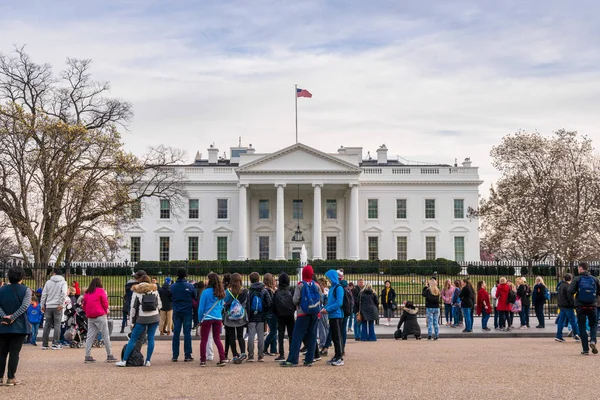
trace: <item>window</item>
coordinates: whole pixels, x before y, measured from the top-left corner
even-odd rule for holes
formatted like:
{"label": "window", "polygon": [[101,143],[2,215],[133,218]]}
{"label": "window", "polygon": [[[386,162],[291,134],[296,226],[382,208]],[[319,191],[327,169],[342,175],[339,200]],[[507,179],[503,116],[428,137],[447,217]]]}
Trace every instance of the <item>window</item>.
{"label": "window", "polygon": [[189,202],[189,219],[198,219],[199,217],[199,200],[197,199],[190,199]]}
{"label": "window", "polygon": [[131,218],[135,219],[139,219],[142,218],[142,208],[141,201],[142,200],[138,199],[131,204]]}
{"label": "window", "polygon": [[170,238],[168,237],[160,237],[159,254],[159,261],[169,261],[170,251]]}
{"label": "window", "polygon": [[337,259],[337,237],[333,236],[329,236],[327,237],[326,238],[326,258],[329,259],[333,259],[333,260]]}
{"label": "window", "polygon": [[378,260],[378,237],[368,237],[368,252],[369,260]]}
{"label": "window", "polygon": [[268,260],[269,258],[269,244],[270,238],[267,236],[260,236],[259,239],[259,259],[262,260]]}
{"label": "window", "polygon": [[199,238],[197,237],[189,237],[188,240],[188,260],[198,260],[199,244]]}
{"label": "window", "polygon": [[303,219],[303,200],[293,200],[293,219]]}
{"label": "window", "polygon": [[454,240],[455,262],[464,262],[465,260],[465,238],[463,237],[455,237]]}
{"label": "window", "polygon": [[368,199],[368,219],[377,219],[378,217],[378,199]]}
{"label": "window", "polygon": [[259,219],[269,219],[269,200],[259,200]]}
{"label": "window", "polygon": [[220,219],[227,219],[228,217],[228,200],[226,199],[217,199],[217,218]]}
{"label": "window", "polygon": [[131,262],[139,262],[141,258],[141,237],[131,237],[130,254],[130,258]]}
{"label": "window", "polygon": [[406,261],[407,259],[407,237],[405,236],[398,236],[397,239],[397,259],[400,260]]}
{"label": "window", "polygon": [[170,201],[167,199],[161,199],[160,202],[160,218],[163,219],[170,219]]}
{"label": "window", "polygon": [[426,199],[425,202],[425,218],[428,219],[435,219],[435,199]]}
{"label": "window", "polygon": [[464,199],[454,199],[454,218],[457,219],[463,219],[464,217]]}
{"label": "window", "polygon": [[426,241],[425,245],[426,249],[426,260],[435,260],[436,258],[436,237],[425,237]]}
{"label": "window", "polygon": [[217,260],[227,260],[228,253],[227,248],[228,238],[226,237],[217,237]]}
{"label": "window", "polygon": [[406,219],[407,217],[407,200],[405,199],[397,199],[396,202],[396,218],[399,219]]}
{"label": "window", "polygon": [[337,202],[334,198],[333,200],[326,200],[326,218],[329,219],[337,219]]}

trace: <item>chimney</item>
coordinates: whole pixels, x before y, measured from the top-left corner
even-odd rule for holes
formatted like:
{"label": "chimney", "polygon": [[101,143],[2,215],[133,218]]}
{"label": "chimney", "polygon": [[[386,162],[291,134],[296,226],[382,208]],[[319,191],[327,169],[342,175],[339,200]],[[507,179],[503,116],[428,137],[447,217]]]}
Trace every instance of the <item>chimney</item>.
{"label": "chimney", "polygon": [[201,153],[198,151],[195,157],[195,161],[197,162],[201,161]]}
{"label": "chimney", "polygon": [[346,154],[346,148],[345,150],[344,146],[341,146],[338,150],[338,154]]}
{"label": "chimney", "polygon": [[217,164],[218,162],[218,156],[219,150],[213,146],[215,145],[213,144],[211,144],[208,150],[208,158],[209,164]]}
{"label": "chimney", "polygon": [[470,168],[472,164],[471,159],[469,158],[465,158],[464,162],[463,160],[462,166],[466,168]]}
{"label": "chimney", "polygon": [[387,154],[388,150],[384,143],[377,149],[377,156],[378,164],[387,164],[388,158],[387,159]]}
{"label": "chimney", "polygon": [[249,146],[246,151],[246,154],[253,154],[255,153],[255,149],[252,146],[252,144],[249,144]]}

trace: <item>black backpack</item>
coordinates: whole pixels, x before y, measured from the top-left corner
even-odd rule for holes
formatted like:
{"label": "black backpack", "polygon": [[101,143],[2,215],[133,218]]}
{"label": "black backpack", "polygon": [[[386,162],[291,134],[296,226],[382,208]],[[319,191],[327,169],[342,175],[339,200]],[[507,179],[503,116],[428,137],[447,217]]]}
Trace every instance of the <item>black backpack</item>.
{"label": "black backpack", "polygon": [[295,312],[296,308],[293,302],[292,294],[290,290],[286,288],[287,289],[279,289],[275,294],[275,300],[274,302],[276,311],[276,315],[284,317],[293,316]]}
{"label": "black backpack", "polygon": [[[135,346],[129,357],[126,361],[126,367],[137,367],[144,366],[144,358],[141,352],[141,343],[142,342],[138,341]],[[121,359],[123,359],[125,351],[127,344],[122,349],[121,355]]]}
{"label": "black backpack", "polygon": [[513,290],[509,290],[507,300],[507,304],[513,304],[516,302],[517,298],[516,294]]}
{"label": "black backpack", "polygon": [[[353,310],[354,304],[354,302],[353,297],[351,292],[342,287],[344,295],[343,301],[342,304],[342,309],[344,317],[347,317],[351,315]],[[335,297],[336,290],[339,285],[341,287],[340,283],[332,288],[333,291],[334,289],[334,295]]]}
{"label": "black backpack", "polygon": [[156,311],[158,306],[158,301],[157,296],[154,295],[149,293],[147,293],[142,296],[141,304],[141,308],[143,312],[149,312]]}

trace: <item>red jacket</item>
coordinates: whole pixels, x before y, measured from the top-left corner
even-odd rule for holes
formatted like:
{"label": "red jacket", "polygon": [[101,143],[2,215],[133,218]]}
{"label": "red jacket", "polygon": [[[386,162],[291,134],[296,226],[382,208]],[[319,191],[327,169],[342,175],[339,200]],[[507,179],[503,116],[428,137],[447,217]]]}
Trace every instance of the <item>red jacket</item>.
{"label": "red jacket", "polygon": [[[481,315],[483,310],[485,309],[488,314],[491,314],[492,310],[489,293],[483,288],[479,289],[479,290],[477,294],[477,302],[476,309],[477,315]],[[484,308],[484,304],[485,302],[485,306]]]}
{"label": "red jacket", "polygon": [[75,294],[76,296],[80,296],[81,294],[81,290],[78,282],[76,281],[73,282],[73,283],[75,290]]}
{"label": "red jacket", "polygon": [[508,294],[510,290],[509,285],[505,283],[497,286],[496,297],[498,300],[497,311],[512,311],[512,306],[508,302]]}

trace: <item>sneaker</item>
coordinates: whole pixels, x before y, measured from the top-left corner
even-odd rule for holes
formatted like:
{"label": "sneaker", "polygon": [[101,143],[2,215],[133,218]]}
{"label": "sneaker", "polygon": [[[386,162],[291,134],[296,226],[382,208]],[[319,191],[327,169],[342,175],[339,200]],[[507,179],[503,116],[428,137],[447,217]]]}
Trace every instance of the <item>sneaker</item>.
{"label": "sneaker", "polygon": [[31,343],[32,346],[37,346],[37,343]]}
{"label": "sneaker", "polygon": [[576,336],[575,334],[574,339],[576,342],[580,342],[581,340],[581,339],[577,334]]}
{"label": "sneaker", "polygon": [[243,361],[247,359],[248,358],[246,354],[247,353],[243,353],[237,358],[242,361]]}
{"label": "sneaker", "polygon": [[581,354],[585,356],[588,356],[589,355],[589,351],[582,351]]}
{"label": "sneaker", "polygon": [[326,349],[324,349],[320,351],[320,355],[324,355],[327,356],[328,354],[328,350]]}
{"label": "sneaker", "polygon": [[281,367],[297,367],[297,364],[295,364],[290,362],[284,361],[286,362],[282,362],[278,365]]}
{"label": "sneaker", "polygon": [[306,347],[302,347],[300,350],[300,351],[301,354],[305,354],[307,352],[307,348]]}
{"label": "sneaker", "polygon": [[42,346],[42,348],[40,349],[45,350],[50,350],[50,347],[46,346]]}
{"label": "sneaker", "polygon": [[86,356],[84,360],[84,363],[93,363],[97,361],[92,357],[90,356]]}
{"label": "sneaker", "polygon": [[333,358],[327,361],[326,364],[331,365],[336,361],[336,359],[334,356]]}
{"label": "sneaker", "polygon": [[257,361],[260,362],[264,362],[264,357],[259,357]]}
{"label": "sneaker", "polygon": [[353,331],[352,328],[349,328],[347,332],[350,333],[354,332]]}
{"label": "sneaker", "polygon": [[555,341],[558,342],[564,342],[566,341],[562,338],[555,338]]}
{"label": "sneaker", "polygon": [[538,329],[543,329],[546,327],[539,325],[535,327]]}
{"label": "sneaker", "polygon": [[252,363],[255,362],[254,358],[248,358],[247,361],[248,363]]}
{"label": "sneaker", "polygon": [[482,328],[482,330],[487,331],[491,331],[491,329],[486,327],[487,328]]}
{"label": "sneaker", "polygon": [[178,359],[174,358],[170,361],[173,362],[175,362],[173,363],[178,362]]}
{"label": "sneaker", "polygon": [[268,352],[268,351],[264,351],[263,354],[265,356],[271,356],[274,355]]}
{"label": "sneaker", "polygon": [[[426,340],[432,340],[432,336],[428,336],[428,339]],[[464,331],[463,330],[463,332],[464,332]]]}
{"label": "sneaker", "polygon": [[200,362],[200,367],[206,367],[206,362]]}
{"label": "sneaker", "polygon": [[280,356],[274,359],[274,361],[285,361],[286,359],[286,357],[282,355],[280,355]]}
{"label": "sneaker", "polygon": [[568,337],[573,337],[573,330],[570,330],[568,334]]}
{"label": "sneaker", "polygon": [[[187,357],[189,358],[186,358],[185,357],[184,362],[190,362],[194,361],[194,358],[192,357]],[[177,361],[176,359],[175,361]]]}
{"label": "sneaker", "polygon": [[115,362],[115,366],[120,367],[126,367],[126,361],[120,361],[116,363]]}
{"label": "sneaker", "polygon": [[19,385],[22,383],[14,378],[12,379],[7,379],[6,383],[3,385],[8,386],[12,386]]}
{"label": "sneaker", "polygon": [[589,346],[591,349],[593,354],[598,354],[598,350],[596,344],[597,343],[590,343]]}
{"label": "sneaker", "polygon": [[53,344],[51,348],[53,350],[61,350],[63,348],[62,345],[58,344]]}
{"label": "sneaker", "polygon": [[216,365],[218,367],[224,367],[227,363],[226,364],[225,360],[223,360],[219,361]]}
{"label": "sneaker", "polygon": [[304,362],[303,365],[305,367],[311,367],[315,364],[314,363],[308,362]]}
{"label": "sneaker", "polygon": [[322,359],[320,355],[319,356],[315,356],[314,361],[321,361]]}
{"label": "sneaker", "polygon": [[436,341],[438,340],[438,338],[436,335],[433,340]]}
{"label": "sneaker", "polygon": [[340,359],[336,360],[330,365],[335,366],[343,366],[344,364],[344,363],[343,359]]}

